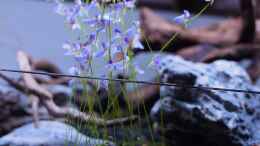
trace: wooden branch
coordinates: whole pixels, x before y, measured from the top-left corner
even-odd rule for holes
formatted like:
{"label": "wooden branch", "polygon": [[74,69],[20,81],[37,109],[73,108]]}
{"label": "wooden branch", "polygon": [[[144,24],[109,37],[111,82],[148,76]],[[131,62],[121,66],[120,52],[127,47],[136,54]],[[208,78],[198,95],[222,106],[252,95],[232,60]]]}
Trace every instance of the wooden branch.
{"label": "wooden branch", "polygon": [[[169,51],[174,52],[181,48],[197,44],[203,44],[222,45],[222,46],[235,44],[239,41],[239,37],[243,26],[241,22],[243,21],[239,18],[233,19],[229,19],[219,23],[205,27],[191,29],[187,29],[177,24],[168,21],[155,14],[153,11],[147,8],[143,8],[140,13],[141,21],[141,26],[143,34],[143,37],[145,37],[149,40],[152,45],[152,48],[156,50],[160,49],[162,45],[166,43],[174,34],[178,34],[177,38],[166,48],[171,50]],[[144,42],[145,45],[145,41]]]}
{"label": "wooden branch", "polygon": [[234,60],[240,60],[244,58],[249,58],[255,56],[255,55],[260,54],[260,45],[258,44],[238,44],[240,45],[236,45],[228,47],[221,48],[215,49],[212,51],[208,53],[203,57],[202,56],[201,61],[206,62],[211,62],[219,59]]}
{"label": "wooden branch", "polygon": [[[215,0],[213,5],[207,10],[207,14],[210,14],[224,16],[237,16],[241,14],[240,8],[239,5],[239,0]],[[172,0],[178,2],[177,5],[180,5],[180,10],[188,9],[189,10],[193,12],[199,11],[198,10],[198,8],[203,8],[201,7],[205,6],[205,1],[201,0],[199,1],[181,0]],[[256,0],[254,1],[259,1],[257,0]],[[256,8],[258,8],[257,6]]]}
{"label": "wooden branch", "polygon": [[39,121],[39,104],[40,102],[38,97],[34,95],[30,95],[29,98],[31,99],[32,107],[33,120],[34,120],[35,127],[39,127],[39,123],[38,125]]}
{"label": "wooden branch", "polygon": [[194,46],[183,48],[180,50],[176,52],[176,54],[182,56],[184,59],[189,60],[195,62],[201,62],[206,55],[217,48],[211,45],[196,45]]}
{"label": "wooden branch", "polygon": [[[53,98],[53,95],[46,89],[42,87],[36,82],[31,74],[29,74],[23,73],[22,76],[23,79],[25,84],[29,90],[30,89],[36,91],[42,95],[45,95],[40,97],[42,98],[46,98],[51,99]],[[24,52],[20,51],[18,51],[17,55],[17,59],[20,69],[26,71],[32,71],[29,61],[28,57]]]}
{"label": "wooden branch", "polygon": [[186,48],[184,48],[177,52],[175,53],[177,54],[188,60],[194,61],[197,62],[208,62],[206,63],[212,62],[216,60],[223,59],[230,60],[234,60],[236,61],[241,60],[244,58],[249,58],[254,56],[260,53],[260,45],[258,44],[236,44],[238,45],[234,45],[226,47],[218,47],[207,45],[198,45]]}
{"label": "wooden branch", "polygon": [[[25,87],[26,85],[29,90],[34,90],[39,93],[43,96],[38,96],[38,97],[43,104],[44,104],[47,109],[49,113],[57,117],[66,117],[68,116],[74,119],[80,119],[84,121],[84,122],[88,122],[93,123],[100,126],[111,126],[121,124],[134,120],[138,119],[137,118],[136,116],[126,117],[128,118],[122,118],[110,120],[105,120],[100,118],[93,114],[86,114],[74,108],[66,107],[60,107],[55,104],[52,98],[53,96],[49,91],[39,85],[31,74],[23,74],[23,79],[25,83]],[[21,70],[32,71],[29,63],[29,59],[25,53],[21,51],[17,52],[17,56],[20,67]]]}
{"label": "wooden branch", "polygon": [[109,120],[105,120],[98,117],[94,114],[86,114],[81,112],[76,109],[72,108],[61,108],[57,106],[54,102],[48,100],[44,100],[44,104],[48,110],[49,112],[50,110],[51,114],[57,117],[63,117],[67,116],[70,118],[83,120],[83,122],[92,123],[98,126],[104,127],[103,126],[107,127],[119,125],[128,123],[128,122],[137,120],[137,116],[132,116],[128,117],[120,118]]}
{"label": "wooden branch", "polygon": [[41,97],[42,96],[48,98],[49,98],[49,97],[42,93],[41,93],[36,89],[31,89],[26,86],[23,84],[5,75],[1,73],[0,74],[0,78],[1,78],[5,81],[11,86],[15,88],[17,90],[21,92],[26,94],[31,95],[31,94],[34,95]]}
{"label": "wooden branch", "polygon": [[208,44],[218,46],[229,46],[240,43],[244,43],[255,42],[260,43],[260,20],[256,21],[254,16],[252,4],[251,0],[240,0],[243,5],[241,8],[243,12],[241,17],[228,19],[205,27],[196,28],[188,29],[181,26],[172,22],[168,21],[157,15],[151,10],[147,8],[143,8],[140,12],[142,33],[143,33],[142,37],[143,42],[146,46],[144,51],[148,51],[148,47],[146,44],[145,37],[149,42],[153,50],[159,50],[174,34],[178,34],[174,40],[164,51],[175,52],[183,48],[200,44]]}

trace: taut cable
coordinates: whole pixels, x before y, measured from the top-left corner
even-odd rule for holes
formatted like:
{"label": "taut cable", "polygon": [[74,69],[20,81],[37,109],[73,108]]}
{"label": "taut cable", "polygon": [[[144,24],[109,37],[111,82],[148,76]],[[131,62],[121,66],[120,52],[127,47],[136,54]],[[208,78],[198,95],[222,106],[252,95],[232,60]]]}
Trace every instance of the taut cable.
{"label": "taut cable", "polygon": [[162,82],[144,81],[133,80],[123,79],[113,79],[101,77],[88,76],[70,75],[66,74],[52,73],[36,71],[14,70],[16,69],[0,69],[0,72],[5,72],[22,73],[31,74],[49,76],[65,77],[72,78],[84,79],[97,80],[101,80],[117,82],[133,83],[142,84],[152,85],[167,86],[171,86],[187,88],[193,89],[210,90],[218,91],[235,92],[246,93],[255,94],[259,94],[260,96],[260,91],[245,90],[235,89],[220,88],[214,87],[193,86],[189,85],[172,83]]}

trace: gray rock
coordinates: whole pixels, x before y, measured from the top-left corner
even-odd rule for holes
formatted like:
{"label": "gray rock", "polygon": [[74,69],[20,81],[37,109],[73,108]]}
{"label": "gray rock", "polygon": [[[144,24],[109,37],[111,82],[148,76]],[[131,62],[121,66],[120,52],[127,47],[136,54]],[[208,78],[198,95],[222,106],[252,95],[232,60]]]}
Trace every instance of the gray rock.
{"label": "gray rock", "polygon": [[[20,125],[23,124],[31,120],[31,115],[28,111],[30,108],[30,103],[29,98],[28,98],[23,94],[14,89],[7,85],[1,84],[0,82],[0,109],[1,107],[0,114],[0,136],[3,134],[10,132],[13,129],[18,126],[22,126]],[[39,115],[39,118],[41,118],[41,115]]]}
{"label": "gray rock", "polygon": [[0,146],[66,146],[76,146],[74,145],[81,146],[87,146],[108,145],[114,145],[113,143],[106,141],[98,139],[91,138],[84,135],[80,133],[75,129],[73,127],[63,123],[54,121],[41,121],[39,122],[39,126],[37,129],[32,123],[21,127],[15,130],[9,134],[5,136],[0,139]]}
{"label": "gray rock", "polygon": [[13,107],[14,105],[20,108],[24,108],[29,105],[29,101],[26,96],[16,90],[15,90],[11,87],[7,85],[1,84],[0,82],[0,107],[8,106],[12,105]]}
{"label": "gray rock", "polygon": [[[162,86],[160,90],[162,98],[153,107],[151,111],[151,116],[154,121],[159,123],[161,120],[161,114],[164,114],[164,128],[166,132],[166,136],[172,143],[172,139],[175,139],[175,143],[186,146],[187,145],[198,145],[202,146],[206,145],[217,146],[223,145],[236,146],[247,146],[255,144],[260,144],[260,95],[238,92],[216,91],[204,89],[195,89],[183,87],[176,87]],[[162,82],[168,82],[182,84],[186,86],[196,86],[249,90],[259,90],[252,83],[246,71],[234,62],[231,62],[222,60],[216,61],[210,64],[194,63],[186,61],[179,57],[173,56],[167,56],[160,61],[159,70]]]}

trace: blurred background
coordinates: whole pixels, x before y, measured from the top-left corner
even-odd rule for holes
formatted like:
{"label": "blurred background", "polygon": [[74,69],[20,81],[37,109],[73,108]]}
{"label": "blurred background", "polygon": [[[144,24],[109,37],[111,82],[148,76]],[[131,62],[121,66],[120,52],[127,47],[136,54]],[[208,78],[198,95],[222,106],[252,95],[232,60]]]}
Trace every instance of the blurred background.
{"label": "blurred background", "polygon": [[[16,51],[20,49],[24,50],[36,58],[45,58],[55,62],[58,65],[64,70],[70,67],[73,62],[70,57],[63,56],[64,51],[61,47],[64,42],[74,36],[70,32],[70,30],[65,27],[63,18],[54,12],[55,4],[52,0],[8,0],[4,1],[1,1],[0,10],[0,51],[1,49],[0,58],[0,66],[8,68],[16,68]],[[204,4],[203,0],[197,0],[195,1],[187,0],[138,0],[138,8],[143,7],[149,7],[156,10],[160,15],[170,20],[184,9],[187,9],[195,13],[199,11]],[[214,16],[203,16],[194,22],[193,27],[210,24],[219,21],[225,17],[238,14],[238,0],[231,0],[227,1],[223,0],[218,0],[213,7],[209,9],[206,14],[214,14]],[[138,9],[135,14],[138,18]]]}

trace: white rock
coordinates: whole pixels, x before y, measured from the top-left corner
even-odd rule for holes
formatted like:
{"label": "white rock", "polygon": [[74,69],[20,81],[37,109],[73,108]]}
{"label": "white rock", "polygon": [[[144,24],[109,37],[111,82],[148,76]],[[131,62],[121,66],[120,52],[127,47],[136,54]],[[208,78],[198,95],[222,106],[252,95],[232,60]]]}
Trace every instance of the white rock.
{"label": "white rock", "polygon": [[40,121],[39,123],[39,127],[35,128],[34,124],[29,124],[18,128],[9,134],[1,138],[0,139],[0,146],[91,146],[106,145],[113,146],[114,144],[108,141],[101,140],[88,137],[78,132],[76,129],[69,125],[60,122],[52,121]]}

